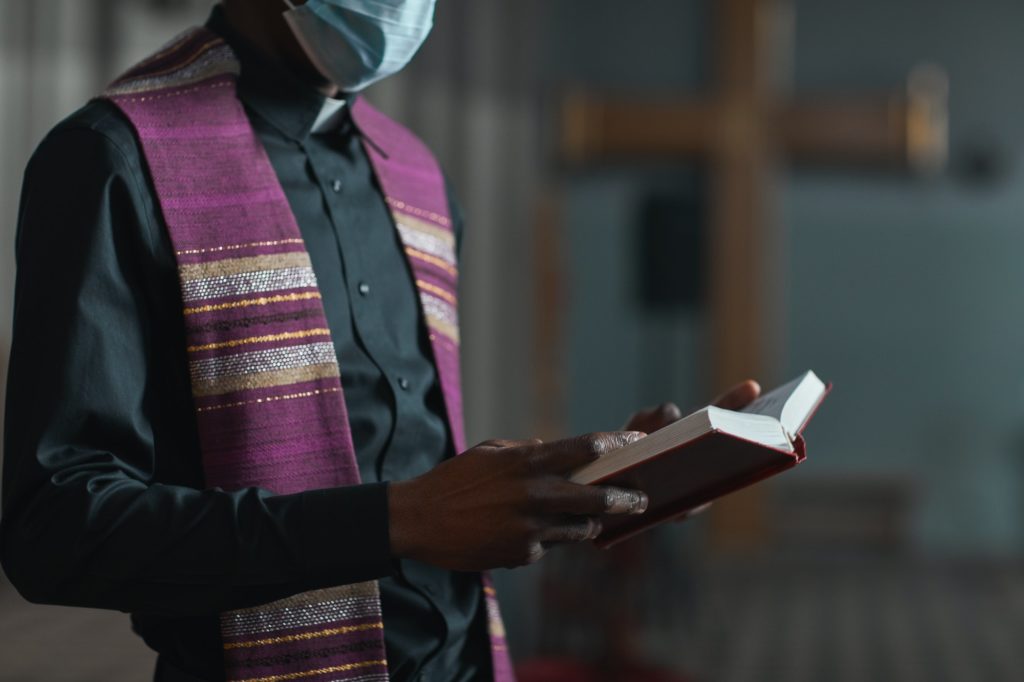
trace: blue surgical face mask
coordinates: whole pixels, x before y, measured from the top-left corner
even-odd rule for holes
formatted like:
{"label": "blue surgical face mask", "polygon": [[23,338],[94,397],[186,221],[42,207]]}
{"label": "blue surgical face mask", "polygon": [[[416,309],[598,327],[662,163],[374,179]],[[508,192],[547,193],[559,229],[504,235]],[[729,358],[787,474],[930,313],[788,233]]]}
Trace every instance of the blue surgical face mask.
{"label": "blue surgical face mask", "polygon": [[345,92],[357,92],[405,67],[423,43],[432,28],[435,0],[309,0],[304,5],[294,6],[290,0],[284,0],[289,9],[284,16],[310,60],[322,75]]}

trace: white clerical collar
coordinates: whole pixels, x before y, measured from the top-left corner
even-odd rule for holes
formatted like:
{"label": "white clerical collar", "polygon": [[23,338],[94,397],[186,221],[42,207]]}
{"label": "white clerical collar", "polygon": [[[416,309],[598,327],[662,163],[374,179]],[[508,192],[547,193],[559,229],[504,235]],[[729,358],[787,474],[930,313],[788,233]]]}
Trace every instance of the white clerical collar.
{"label": "white clerical collar", "polygon": [[325,100],[320,112],[315,120],[311,129],[311,133],[316,134],[330,132],[336,129],[345,116],[345,109],[347,102],[343,99],[336,99],[328,97]]}

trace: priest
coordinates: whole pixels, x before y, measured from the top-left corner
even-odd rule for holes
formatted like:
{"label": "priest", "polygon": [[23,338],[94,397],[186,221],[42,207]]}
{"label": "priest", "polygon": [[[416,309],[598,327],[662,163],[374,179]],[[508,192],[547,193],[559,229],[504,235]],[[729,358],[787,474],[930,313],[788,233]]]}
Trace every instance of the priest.
{"label": "priest", "polygon": [[[556,442],[492,440],[469,448],[463,437],[457,290],[462,220],[446,179],[431,153],[415,136],[370,106],[358,92],[406,65],[431,31],[433,0],[223,0],[204,27],[189,30],[131,70],[52,131],[35,152],[26,173],[18,225],[15,321],[7,400],[0,558],[12,582],[30,601],[130,611],[134,629],[158,654],[156,680],[512,680],[497,599],[485,570],[534,562],[553,544],[591,540],[607,514],[644,513],[643,492],[571,485],[565,473],[679,416],[672,406],[639,415],[627,429]],[[725,398],[737,405],[757,394],[750,382]]]}

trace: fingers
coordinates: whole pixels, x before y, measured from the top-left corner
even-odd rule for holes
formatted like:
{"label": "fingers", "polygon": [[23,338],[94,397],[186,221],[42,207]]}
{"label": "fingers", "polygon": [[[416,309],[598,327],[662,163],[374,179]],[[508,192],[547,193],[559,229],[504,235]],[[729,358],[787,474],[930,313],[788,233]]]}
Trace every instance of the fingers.
{"label": "fingers", "polygon": [[646,511],[649,503],[647,495],[638,491],[615,488],[602,488],[605,509],[604,514],[641,514]]}
{"label": "fingers", "polygon": [[673,403],[668,402],[655,407],[639,411],[631,417],[626,426],[627,431],[639,431],[651,433],[660,429],[678,420],[683,416],[679,407]]}
{"label": "fingers", "polygon": [[660,420],[665,423],[671,423],[682,418],[682,413],[680,408],[674,403],[669,402],[661,405],[657,409],[657,415]]}
{"label": "fingers", "polygon": [[[524,554],[514,561],[514,565],[525,565],[534,563],[542,558],[550,546],[560,544],[580,543],[592,541],[599,537],[604,529],[600,518],[593,516],[580,516],[558,515],[554,519],[537,524]],[[605,513],[614,510],[627,508],[621,507],[623,499],[628,501],[628,507],[634,513],[641,513],[646,504],[646,497],[640,493],[615,489],[602,489],[591,488],[591,490],[608,494],[601,496]],[[638,505],[637,497],[643,498],[643,505]]]}
{"label": "fingers", "polygon": [[500,449],[517,448],[541,445],[543,441],[539,439],[518,440],[496,439],[492,439],[483,442],[475,447],[479,448]]}
{"label": "fingers", "polygon": [[562,523],[545,528],[540,535],[540,541],[545,545],[550,544],[579,543],[589,541],[598,537],[602,530],[602,524],[598,519],[590,518],[585,518],[580,520]]}
{"label": "fingers", "polygon": [[609,452],[621,448],[642,438],[645,434],[638,432],[609,432],[589,434],[570,439],[530,447],[527,456],[528,465],[535,471],[539,473],[566,474],[588,463]]}
{"label": "fingers", "polygon": [[549,486],[533,500],[534,507],[533,511],[544,514],[566,514],[580,516],[596,516],[604,514],[640,514],[646,511],[649,503],[648,497],[643,492],[613,487],[585,486],[559,480],[558,484]]}
{"label": "fingers", "polygon": [[562,500],[569,503],[562,505],[558,521],[543,528],[538,539],[545,545],[555,543],[577,543],[593,540],[601,534],[603,526],[599,516],[603,514],[640,514],[647,510],[648,500],[647,496],[641,492],[616,488],[600,488],[584,486],[573,486],[581,489],[570,502],[569,497]]}
{"label": "fingers", "polygon": [[587,542],[596,539],[602,531],[602,524],[598,519],[588,518],[574,520],[568,519],[553,523],[542,528],[536,533],[524,548],[522,553],[514,554],[507,563],[507,567],[512,568],[536,563],[543,557],[551,545]]}
{"label": "fingers", "polygon": [[755,380],[747,380],[735,386],[715,400],[712,404],[725,409],[741,409],[757,398],[761,392],[761,387]]}

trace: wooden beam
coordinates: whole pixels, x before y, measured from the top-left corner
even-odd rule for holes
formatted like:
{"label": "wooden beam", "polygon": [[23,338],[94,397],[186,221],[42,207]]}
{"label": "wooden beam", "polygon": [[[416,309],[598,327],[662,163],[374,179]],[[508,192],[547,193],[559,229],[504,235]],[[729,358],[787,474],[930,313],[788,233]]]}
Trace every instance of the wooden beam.
{"label": "wooden beam", "polygon": [[711,150],[715,136],[717,107],[715,103],[701,100],[681,101],[676,97],[637,102],[635,98],[599,97],[576,92],[565,99],[562,110],[562,156],[571,163],[578,164],[637,157],[674,159],[706,156]]}
{"label": "wooden beam", "polygon": [[872,167],[887,166],[931,174],[944,167],[948,158],[948,78],[943,70],[928,64],[914,68],[909,77],[905,92],[868,94],[850,93],[843,95],[805,95],[787,105],[774,124],[789,159],[797,163]]}
{"label": "wooden beam", "polygon": [[[774,23],[766,13],[774,10],[777,3],[754,0],[718,0],[719,12],[718,63],[720,84],[720,125],[712,159],[711,176],[711,200],[710,305],[713,391],[718,392],[746,378],[763,378],[769,365],[764,342],[770,326],[767,311],[774,293],[767,288],[770,260],[768,245],[773,242],[775,229],[769,205],[769,187],[778,159],[767,123],[773,117],[777,87],[765,57],[774,51],[770,30]],[[766,540],[764,491],[754,487],[719,502],[710,513],[711,544],[717,551],[749,552],[761,548]]]}
{"label": "wooden beam", "polygon": [[767,187],[777,159],[764,121],[771,112],[775,85],[761,55],[771,52],[770,22],[763,13],[776,3],[756,0],[722,0],[719,5],[719,68],[721,85],[717,135],[713,149],[712,168],[710,283],[713,367],[712,380],[714,390],[721,390],[742,379],[763,376],[766,363],[761,347],[767,322],[764,318],[765,244],[769,242],[767,212]]}
{"label": "wooden beam", "polygon": [[902,167],[908,164],[908,132],[907,103],[904,97],[893,96],[867,100],[852,97],[815,100],[792,105],[782,115],[778,125],[779,133],[789,158],[799,164],[849,165]]}
{"label": "wooden beam", "polygon": [[[930,85],[922,84],[909,93],[852,93],[841,95],[804,95],[762,115],[768,143],[773,144],[780,159],[798,164],[886,167],[918,171],[943,168],[948,154],[948,117],[942,73],[935,74]],[[748,147],[754,144],[745,115],[738,121],[728,113],[733,107],[714,99],[647,98],[641,102],[618,95],[603,97],[578,93],[565,99],[562,111],[562,158],[574,165],[637,159],[705,160],[725,143]]]}
{"label": "wooden beam", "polygon": [[562,231],[557,228],[563,221],[564,199],[559,190],[553,190],[544,196],[535,216],[533,240],[533,260],[536,273],[534,304],[537,310],[533,364],[534,368],[535,412],[537,419],[536,436],[548,441],[564,437],[564,425],[566,418],[565,372],[563,370],[566,354],[561,341],[564,337],[565,303],[565,284],[561,271],[563,262]]}

